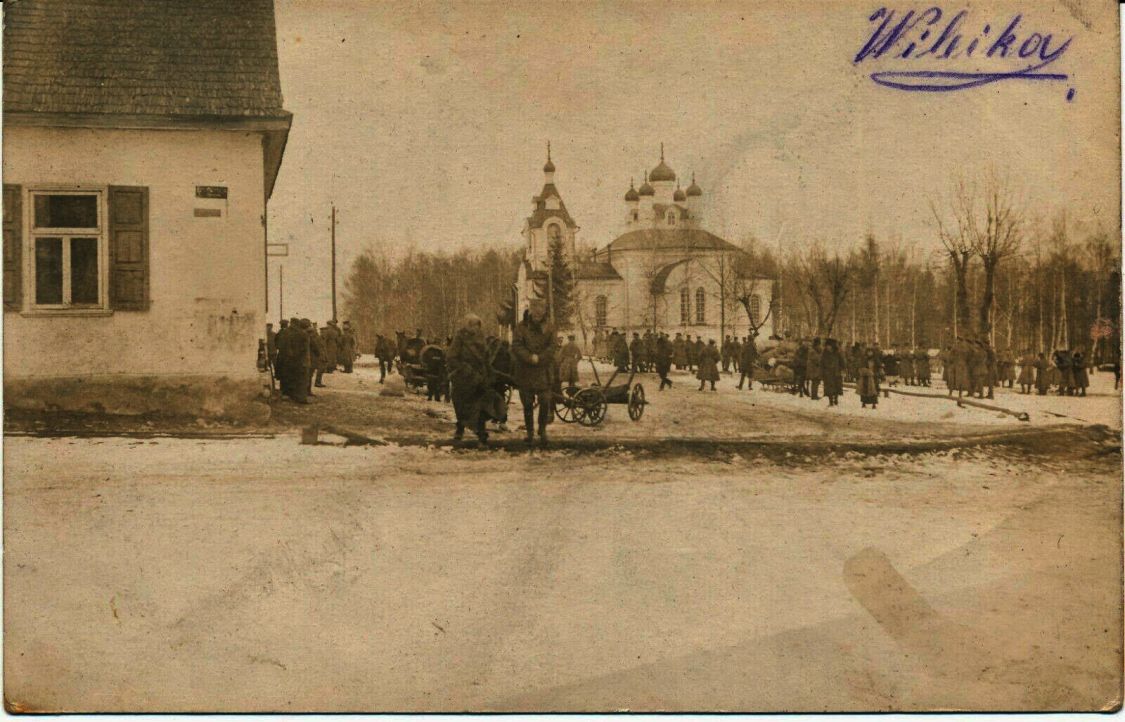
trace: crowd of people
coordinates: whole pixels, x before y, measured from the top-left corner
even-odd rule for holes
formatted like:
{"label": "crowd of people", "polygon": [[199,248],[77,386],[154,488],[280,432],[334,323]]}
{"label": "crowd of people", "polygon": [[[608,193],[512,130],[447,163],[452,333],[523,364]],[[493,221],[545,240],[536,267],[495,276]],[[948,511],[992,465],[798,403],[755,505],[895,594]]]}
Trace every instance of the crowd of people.
{"label": "crowd of people", "polygon": [[314,387],[325,387],[324,375],[342,369],[344,373],[352,373],[357,355],[357,337],[349,321],[345,320],[340,327],[334,318],[318,329],[309,318],[293,318],[280,321],[280,328],[275,332],[272,323],[267,324],[263,361],[280,385],[281,394],[297,403],[308,404]]}
{"label": "crowd of people", "polygon": [[[1081,350],[1059,349],[1050,354],[1027,351],[1017,357],[1009,348],[998,352],[986,341],[961,337],[937,352],[915,346],[883,349],[876,343],[844,344],[833,338],[770,339],[765,353],[759,351],[756,332],[742,337],[726,335],[721,343],[695,335],[648,330],[629,334],[616,329],[597,330],[592,338],[592,357],[611,365],[620,373],[656,373],[660,391],[673,386],[672,369],[693,373],[699,391],[714,390],[724,374],[737,375],[737,389],[751,391],[755,380],[815,401],[826,399],[829,406],[838,406],[846,384],[853,384],[862,408],[875,408],[892,386],[931,387],[939,375],[949,395],[993,399],[996,387],[1018,388],[1021,394],[1085,396],[1089,383],[1088,361]],[[508,392],[517,388],[528,442],[545,444],[558,393],[579,383],[579,363],[585,356],[572,333],[565,340],[548,321],[546,303],[534,299],[508,340],[484,334],[481,318],[468,314],[454,334],[441,341],[423,339],[420,328],[412,339],[400,332],[394,342],[379,334],[374,344],[382,381],[398,359],[400,371],[406,349],[436,347],[441,350],[420,361],[429,400],[452,402],[456,418],[455,439],[461,440],[470,429],[482,444],[488,441],[488,421],[506,430]],[[306,318],[283,321],[277,334],[267,325],[266,353],[283,395],[299,403],[307,403],[315,387],[324,387],[323,376],[339,369],[351,374],[357,350],[356,336],[348,320],[339,328],[334,319],[319,329]],[[1115,389],[1120,385],[1120,364],[1115,366]]]}

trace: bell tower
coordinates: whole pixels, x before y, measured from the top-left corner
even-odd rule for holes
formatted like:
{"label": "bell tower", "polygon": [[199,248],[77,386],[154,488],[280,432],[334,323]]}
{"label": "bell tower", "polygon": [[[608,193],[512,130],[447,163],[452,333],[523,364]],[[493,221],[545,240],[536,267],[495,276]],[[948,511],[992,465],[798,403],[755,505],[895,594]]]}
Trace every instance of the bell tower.
{"label": "bell tower", "polygon": [[543,167],[544,183],[542,191],[532,198],[532,211],[525,224],[523,232],[525,243],[525,259],[533,270],[546,270],[551,245],[561,242],[565,255],[569,258],[575,258],[575,237],[579,228],[569,213],[554,182],[556,167],[551,157],[551,147],[548,141],[547,148],[547,160]]}

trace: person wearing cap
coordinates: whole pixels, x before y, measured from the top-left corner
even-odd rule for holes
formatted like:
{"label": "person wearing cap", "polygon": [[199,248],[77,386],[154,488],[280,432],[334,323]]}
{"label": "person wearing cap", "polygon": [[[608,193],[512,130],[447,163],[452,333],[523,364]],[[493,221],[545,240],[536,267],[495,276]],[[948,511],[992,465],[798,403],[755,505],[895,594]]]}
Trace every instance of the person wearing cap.
{"label": "person wearing cap", "polygon": [[710,391],[716,391],[715,384],[719,379],[718,364],[720,360],[720,352],[713,339],[709,339],[707,344],[697,354],[698,371],[696,376],[700,381],[699,391],[703,391],[706,383],[710,383]]}
{"label": "person wearing cap", "polygon": [[482,445],[487,443],[488,434],[485,428],[487,417],[485,403],[493,382],[493,377],[490,355],[483,332],[481,318],[471,313],[465,316],[460,327],[453,336],[446,358],[446,364],[451,384],[451,397],[456,418],[455,441],[462,440],[466,427],[471,428]]}
{"label": "person wearing cap", "polygon": [[528,309],[514,331],[511,349],[513,360],[513,373],[523,409],[527,443],[533,443],[535,435],[534,409],[538,402],[538,433],[541,443],[547,444],[546,428],[551,416],[551,375],[555,350],[555,332],[547,318],[547,307],[544,299],[530,299]]}
{"label": "person wearing cap", "polygon": [[567,335],[567,342],[562,346],[559,357],[560,380],[563,385],[574,386],[578,384],[578,368],[582,355],[581,350],[576,342],[576,338],[574,334]]}
{"label": "person wearing cap", "polygon": [[278,336],[278,351],[280,382],[282,394],[297,403],[308,404],[307,384],[310,355],[309,339],[299,320],[295,316],[287,327],[282,329]]}

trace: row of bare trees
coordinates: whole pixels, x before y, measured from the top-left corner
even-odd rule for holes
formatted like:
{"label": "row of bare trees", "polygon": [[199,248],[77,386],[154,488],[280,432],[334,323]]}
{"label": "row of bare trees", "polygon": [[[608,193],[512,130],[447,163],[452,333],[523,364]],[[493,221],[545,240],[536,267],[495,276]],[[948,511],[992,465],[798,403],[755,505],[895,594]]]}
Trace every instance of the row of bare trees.
{"label": "row of bare trees", "polygon": [[1030,219],[1007,178],[991,171],[974,180],[954,180],[948,198],[930,203],[938,251],[921,252],[935,243],[904,243],[900,238],[882,242],[871,233],[851,251],[828,251],[823,243],[789,244],[779,253],[750,240],[744,246],[756,265],[776,278],[774,313],[781,331],[790,336],[830,335],[850,341],[873,341],[888,345],[936,347],[948,344],[957,336],[979,338],[1014,351],[1083,348],[1104,361],[1116,355],[1120,346],[1121,287],[1119,243],[1100,227],[1085,228],[1062,213],[1048,220]]}
{"label": "row of bare trees", "polygon": [[397,330],[412,333],[419,328],[427,338],[444,338],[451,335],[466,313],[475,313],[483,320],[486,331],[492,333],[500,330],[496,312],[511,299],[520,252],[508,250],[460,251],[453,253],[411,252],[393,261],[369,249],[353,261],[345,280],[343,299],[345,315],[356,328],[361,350],[370,353],[377,333],[392,334]]}

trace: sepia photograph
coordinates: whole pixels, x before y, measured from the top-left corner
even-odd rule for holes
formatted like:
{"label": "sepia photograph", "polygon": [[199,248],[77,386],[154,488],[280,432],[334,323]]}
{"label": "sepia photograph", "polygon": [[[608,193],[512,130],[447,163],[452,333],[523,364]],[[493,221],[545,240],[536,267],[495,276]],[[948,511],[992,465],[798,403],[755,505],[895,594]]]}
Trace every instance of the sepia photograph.
{"label": "sepia photograph", "polygon": [[2,11],[3,685],[7,713],[610,713],[1117,712],[1123,679],[1121,18],[1111,0],[900,2],[849,0],[565,0],[7,0]]}

